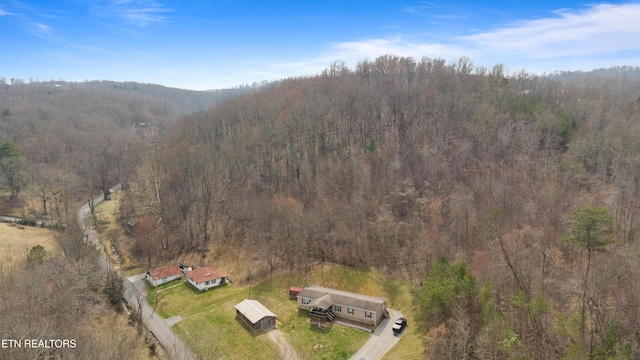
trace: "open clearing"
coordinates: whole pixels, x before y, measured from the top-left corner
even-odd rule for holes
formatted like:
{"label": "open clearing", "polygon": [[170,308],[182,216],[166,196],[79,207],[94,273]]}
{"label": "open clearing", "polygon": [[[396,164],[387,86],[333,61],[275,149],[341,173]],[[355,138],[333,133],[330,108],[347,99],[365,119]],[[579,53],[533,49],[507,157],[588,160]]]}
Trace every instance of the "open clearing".
{"label": "open clearing", "polygon": [[44,247],[48,254],[57,253],[60,249],[55,239],[51,230],[36,227],[26,226],[20,228],[14,224],[6,223],[0,223],[0,259],[8,259],[11,261],[21,262],[25,260],[30,250],[33,246],[40,245]]}
{"label": "open clearing", "polygon": [[[270,359],[281,358],[280,351],[267,333],[252,333],[236,319],[234,306],[246,298],[256,299],[276,314],[278,322],[277,326],[300,359],[348,359],[356,353],[370,337],[371,333],[336,324],[321,328],[309,324],[308,311],[298,310],[296,299],[289,299],[289,287],[310,284],[334,287],[388,298],[388,307],[401,310],[409,318],[410,324],[415,324],[408,284],[387,280],[377,272],[365,270],[356,270],[328,264],[307,274],[287,274],[274,276],[250,287],[232,284],[200,293],[187,284],[171,287],[178,282],[165,284],[159,287],[164,291],[147,290],[147,297],[151,307],[157,306],[156,310],[164,319],[179,315],[183,319],[172,328],[187,342],[194,353],[233,359],[239,358]],[[389,359],[404,358],[411,359],[420,357],[424,350],[421,338],[410,325],[397,346],[384,358]]]}
{"label": "open clearing", "polygon": [[[316,268],[308,273],[276,274],[257,284],[240,286],[235,283],[201,293],[186,284],[175,281],[147,290],[148,303],[165,319],[179,316],[182,320],[174,324],[173,329],[187,344],[196,356],[203,358],[216,357],[234,359],[238,358],[271,359],[282,358],[282,344],[290,344],[290,358],[297,356],[302,359],[350,359],[369,339],[372,334],[341,325],[335,325],[319,329],[310,325],[308,311],[298,311],[296,299],[289,299],[288,287],[312,284],[388,298],[388,307],[402,311],[412,324],[416,324],[412,303],[411,287],[408,282],[388,279],[375,271],[353,269],[335,265],[326,264]],[[114,192],[111,199],[96,206],[96,214],[103,227],[99,238],[113,262],[118,260],[110,250],[113,243],[120,251],[121,269],[124,276],[145,271],[129,255],[128,246],[131,242],[117,221],[120,192]],[[279,342],[274,342],[272,333],[252,333],[235,319],[234,306],[246,298],[257,299],[277,315]],[[421,337],[411,325],[397,344],[383,359],[419,359],[425,348]],[[231,274],[231,281],[235,280],[233,274],[242,279],[247,278],[241,268],[246,267],[228,259],[220,259],[219,266]]]}

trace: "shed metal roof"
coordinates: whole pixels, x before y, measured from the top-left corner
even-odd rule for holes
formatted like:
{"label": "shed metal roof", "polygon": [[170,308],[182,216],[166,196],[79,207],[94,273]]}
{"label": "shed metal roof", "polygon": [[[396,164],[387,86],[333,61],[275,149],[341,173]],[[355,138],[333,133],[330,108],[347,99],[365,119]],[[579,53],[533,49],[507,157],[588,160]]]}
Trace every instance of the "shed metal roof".
{"label": "shed metal roof", "polygon": [[265,317],[276,317],[276,315],[269,310],[257,300],[245,299],[240,303],[235,306],[236,310],[243,314],[253,325]]}

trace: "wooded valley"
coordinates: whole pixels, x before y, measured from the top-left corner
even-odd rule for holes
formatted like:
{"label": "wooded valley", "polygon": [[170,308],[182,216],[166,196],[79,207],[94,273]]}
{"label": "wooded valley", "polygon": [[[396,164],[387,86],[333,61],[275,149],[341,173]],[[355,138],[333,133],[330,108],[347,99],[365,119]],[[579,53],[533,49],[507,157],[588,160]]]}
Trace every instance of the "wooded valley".
{"label": "wooded valley", "polygon": [[631,359],[640,357],[640,285],[633,276],[640,268],[640,68],[619,68],[583,73],[559,73],[548,76],[509,71],[503,66],[479,67],[466,57],[454,62],[428,58],[416,59],[390,55],[359,63],[353,70],[338,61],[316,76],[286,79],[254,88],[218,93],[175,92],[149,85],[113,83],[85,84],[4,83],[0,85],[0,172],[5,193],[0,212],[38,216],[69,223],[78,204],[121,181],[126,195],[119,212],[123,223],[133,218],[140,220],[132,240],[132,255],[148,266],[198,253],[202,265],[224,258],[253,267],[253,277],[285,272],[305,272],[324,262],[359,268],[374,268],[388,276],[411,281],[421,318],[417,326],[424,336],[427,359]]}
{"label": "wooded valley", "polygon": [[[133,172],[137,163],[169,124],[183,114],[208,108],[226,96],[246,90],[239,89],[214,93],[196,92],[133,83],[95,82],[78,83],[56,82],[25,82],[13,79],[9,85],[0,77],[0,214],[23,217],[26,224],[44,220],[54,229],[53,233],[60,252],[50,252],[34,246],[24,260],[25,247],[0,247],[0,336],[4,341],[0,356],[4,359],[48,358],[85,359],[126,359],[147,358],[154,345],[152,336],[127,325],[126,316],[120,315],[122,290],[121,278],[103,272],[99,264],[99,251],[83,242],[83,229],[79,229],[75,218],[78,208],[91,197],[103,193]],[[36,347],[6,348],[8,340],[75,340],[74,348]]]}

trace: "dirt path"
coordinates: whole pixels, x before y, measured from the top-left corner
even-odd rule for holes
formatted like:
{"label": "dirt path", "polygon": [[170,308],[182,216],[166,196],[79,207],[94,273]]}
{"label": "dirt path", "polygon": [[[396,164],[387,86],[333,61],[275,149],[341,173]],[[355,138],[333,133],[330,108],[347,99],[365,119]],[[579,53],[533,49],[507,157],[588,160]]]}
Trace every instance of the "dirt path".
{"label": "dirt path", "polygon": [[291,347],[286,338],[284,333],[279,330],[275,329],[268,332],[267,334],[272,341],[276,344],[281,355],[281,359],[286,360],[298,360],[300,359],[295,350]]}

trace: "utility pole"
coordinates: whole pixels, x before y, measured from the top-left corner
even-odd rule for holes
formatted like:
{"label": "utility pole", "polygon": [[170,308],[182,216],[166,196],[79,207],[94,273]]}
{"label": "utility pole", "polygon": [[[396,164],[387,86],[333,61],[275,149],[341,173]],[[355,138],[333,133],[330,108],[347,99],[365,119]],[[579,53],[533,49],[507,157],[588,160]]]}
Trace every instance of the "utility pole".
{"label": "utility pole", "polygon": [[157,282],[158,278],[156,274],[154,283],[155,287],[155,301],[154,312],[157,308],[158,300],[158,284]]}
{"label": "utility pole", "polygon": [[252,298],[251,297],[251,272],[252,268],[250,266],[249,269],[249,274],[247,279],[249,282],[249,290],[248,299]]}

